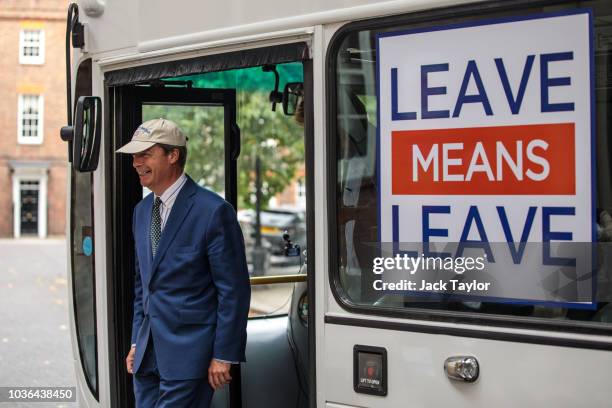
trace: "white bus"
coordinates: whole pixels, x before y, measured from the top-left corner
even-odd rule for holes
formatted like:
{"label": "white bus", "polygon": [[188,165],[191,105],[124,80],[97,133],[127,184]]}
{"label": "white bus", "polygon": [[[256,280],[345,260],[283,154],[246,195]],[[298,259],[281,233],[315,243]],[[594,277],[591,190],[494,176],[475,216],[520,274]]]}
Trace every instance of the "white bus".
{"label": "white bus", "polygon": [[[370,407],[611,406],[612,394],[608,370],[612,365],[611,281],[604,242],[612,240],[611,122],[612,118],[612,3],[608,1],[331,0],[306,2],[229,0],[224,2],[80,0],[69,8],[67,46],[69,126],[61,130],[70,155],[68,223],[71,328],[80,405],[88,407],[133,407],[132,380],[125,368],[132,322],[134,246],[131,230],[132,210],[144,193],[128,157],[114,154],[142,121],[162,115],[176,121],[189,136],[187,172],[201,184],[221,194],[237,209],[246,241],[253,294],[248,330],[247,361],[235,370],[233,383],[214,396],[214,407]],[[452,260],[454,266],[432,273],[439,285],[410,274],[402,261]],[[559,256],[560,247],[550,248],[550,243],[578,243],[582,252],[572,259]],[[484,273],[467,260],[468,254],[488,267]]]}

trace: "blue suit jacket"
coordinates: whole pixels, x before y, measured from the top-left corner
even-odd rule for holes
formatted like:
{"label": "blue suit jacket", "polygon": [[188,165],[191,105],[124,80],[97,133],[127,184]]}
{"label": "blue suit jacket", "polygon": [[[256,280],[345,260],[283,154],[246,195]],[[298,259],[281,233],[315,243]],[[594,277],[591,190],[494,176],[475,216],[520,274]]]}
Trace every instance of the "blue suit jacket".
{"label": "blue suit jacket", "polygon": [[146,348],[149,336],[153,336],[158,369],[164,379],[175,380],[205,377],[212,357],[229,361],[245,361],[246,327],[250,302],[250,285],[244,250],[244,241],[233,207],[218,195],[199,186],[189,177],[178,194],[162,233],[155,258],[153,259],[149,234],[152,210],[153,194],[149,194],[135,208],[133,218],[133,230],[136,252],[134,312],[132,331],[132,344],[137,344],[133,372],[137,373]]}

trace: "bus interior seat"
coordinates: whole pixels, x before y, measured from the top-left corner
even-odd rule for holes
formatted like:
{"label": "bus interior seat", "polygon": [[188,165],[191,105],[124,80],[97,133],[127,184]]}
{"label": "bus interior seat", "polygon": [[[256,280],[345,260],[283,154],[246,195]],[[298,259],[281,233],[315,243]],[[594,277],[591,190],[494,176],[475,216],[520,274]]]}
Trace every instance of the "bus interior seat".
{"label": "bus interior seat", "polygon": [[[293,407],[296,403],[296,396],[298,392],[298,384],[295,372],[295,366],[287,338],[288,319],[286,315],[252,319],[248,321],[247,332],[246,363],[241,364],[241,375],[243,408],[278,407]],[[213,399],[212,408],[229,408],[229,394],[226,386],[222,392],[216,392]]]}
{"label": "bus interior seat", "polygon": [[[308,376],[308,329],[300,321],[298,314],[299,301],[307,292],[307,283],[295,283],[289,315],[283,315],[250,319],[247,328],[246,363],[241,364],[242,399],[244,408],[293,407],[304,408],[308,406],[307,392],[308,388],[307,380]],[[226,387],[214,394],[212,408],[229,408],[229,391]]]}

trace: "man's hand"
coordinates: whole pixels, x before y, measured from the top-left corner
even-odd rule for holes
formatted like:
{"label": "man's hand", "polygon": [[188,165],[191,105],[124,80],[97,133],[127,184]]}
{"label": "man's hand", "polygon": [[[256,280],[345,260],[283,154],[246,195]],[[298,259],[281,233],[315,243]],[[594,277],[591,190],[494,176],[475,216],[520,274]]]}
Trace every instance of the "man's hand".
{"label": "man's hand", "polygon": [[230,370],[231,364],[212,359],[208,371],[208,378],[209,382],[213,389],[218,390],[231,381]]}
{"label": "man's hand", "polygon": [[126,358],[126,364],[127,372],[131,374],[133,374],[133,366],[135,354],[135,350],[136,350],[135,346],[132,346]]}

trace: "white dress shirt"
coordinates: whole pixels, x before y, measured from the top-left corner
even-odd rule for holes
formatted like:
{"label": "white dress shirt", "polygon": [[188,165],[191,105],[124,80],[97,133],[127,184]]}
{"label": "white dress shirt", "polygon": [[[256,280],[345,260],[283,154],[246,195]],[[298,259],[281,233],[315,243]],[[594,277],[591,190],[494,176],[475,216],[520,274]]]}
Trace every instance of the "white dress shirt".
{"label": "white dress shirt", "polygon": [[[170,213],[173,205],[181,189],[184,185],[187,180],[185,173],[182,173],[180,177],[169,187],[165,190],[159,198],[161,199],[160,211],[161,223],[161,231],[163,231]],[[156,194],[153,198],[157,198]]]}

